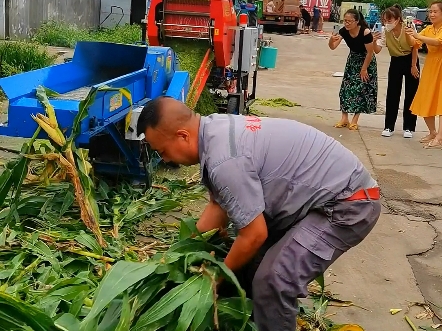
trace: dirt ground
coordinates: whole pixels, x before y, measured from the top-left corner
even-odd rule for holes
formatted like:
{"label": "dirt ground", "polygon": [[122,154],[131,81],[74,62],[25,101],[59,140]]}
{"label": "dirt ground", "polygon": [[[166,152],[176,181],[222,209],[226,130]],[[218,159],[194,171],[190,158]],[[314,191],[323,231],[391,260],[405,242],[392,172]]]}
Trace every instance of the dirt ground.
{"label": "dirt ground", "polygon": [[[442,247],[440,239],[442,227],[442,150],[424,150],[417,140],[426,134],[424,122],[419,118],[418,129],[413,139],[407,140],[401,137],[401,117],[397,124],[397,133],[391,138],[380,137],[383,126],[389,56],[385,50],[377,56],[379,80],[378,114],[361,116],[359,132],[333,128],[333,124],[340,118],[338,94],[341,78],[331,77],[333,73],[343,71],[348,51],[345,43],[332,52],[327,45],[328,32],[322,35],[317,34],[289,36],[272,34],[273,46],[278,48],[277,69],[259,71],[257,94],[259,98],[270,98],[281,97],[299,103],[299,107],[280,109],[256,106],[261,111],[270,116],[291,118],[314,126],[340,141],[360,158],[378,181],[383,191],[383,210],[381,218],[372,233],[363,243],[349,251],[326,272],[326,286],[341,299],[348,300],[361,307],[330,307],[328,311],[334,314],[331,318],[337,322],[361,324],[366,331],[402,331],[411,330],[403,316],[410,302],[429,302],[437,314],[442,315],[442,310],[435,306],[442,306]],[[408,315],[417,326],[428,326],[440,322],[422,316],[423,308],[413,307]],[[15,140],[0,138],[0,146],[13,148],[20,144]],[[402,312],[392,316],[388,311],[393,308],[403,308]],[[188,208],[196,213],[201,209],[201,204]],[[331,31],[331,24],[325,23],[325,31]],[[0,152],[0,158],[6,158],[11,155]],[[191,175],[195,172],[187,169],[187,174]]]}

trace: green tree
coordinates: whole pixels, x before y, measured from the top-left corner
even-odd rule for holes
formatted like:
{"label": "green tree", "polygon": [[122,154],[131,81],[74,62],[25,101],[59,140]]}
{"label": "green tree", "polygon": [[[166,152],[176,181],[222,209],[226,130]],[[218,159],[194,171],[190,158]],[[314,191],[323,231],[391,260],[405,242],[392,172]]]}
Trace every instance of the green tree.
{"label": "green tree", "polygon": [[381,11],[395,4],[399,4],[402,8],[409,7],[427,8],[432,1],[433,0],[374,0],[370,1],[366,1],[369,2],[374,3]]}

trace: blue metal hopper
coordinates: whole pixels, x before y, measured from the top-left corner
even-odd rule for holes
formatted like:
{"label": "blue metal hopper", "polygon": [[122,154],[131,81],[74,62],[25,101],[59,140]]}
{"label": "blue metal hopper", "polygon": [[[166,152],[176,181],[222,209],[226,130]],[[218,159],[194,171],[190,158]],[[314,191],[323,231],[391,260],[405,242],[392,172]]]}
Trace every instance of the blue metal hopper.
{"label": "blue metal hopper", "polygon": [[[35,96],[36,88],[41,85],[57,92],[62,95],[49,101],[54,107],[59,126],[69,135],[73,121],[78,111],[80,102],[87,96],[90,90],[104,85],[117,88],[126,88],[130,91],[133,103],[133,112],[129,133],[124,133],[124,120],[130,109],[129,102],[117,91],[98,91],[95,101],[88,109],[88,117],[81,122],[81,133],[76,140],[77,146],[87,148],[93,161],[95,170],[113,174],[117,173],[135,176],[146,176],[145,169],[141,161],[140,148],[142,137],[136,137],[136,121],[143,106],[147,101],[162,95],[167,95],[182,101],[186,99],[189,88],[190,78],[188,72],[180,71],[174,51],[167,47],[147,47],[143,45],[130,45],[101,42],[77,42],[72,61],[0,79],[0,86],[9,100],[8,120],[0,126],[0,135],[15,137],[31,138],[37,128],[37,123],[31,118],[31,114],[44,113],[44,109]],[[43,131],[38,138],[48,138]]]}

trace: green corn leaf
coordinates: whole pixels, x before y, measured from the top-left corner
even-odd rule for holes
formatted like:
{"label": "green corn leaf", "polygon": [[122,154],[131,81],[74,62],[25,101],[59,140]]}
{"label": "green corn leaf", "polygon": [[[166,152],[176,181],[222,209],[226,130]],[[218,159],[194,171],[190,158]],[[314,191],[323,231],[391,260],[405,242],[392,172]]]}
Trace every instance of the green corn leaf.
{"label": "green corn leaf", "polygon": [[213,305],[209,310],[204,317],[204,318],[198,328],[193,329],[193,328],[190,330],[199,331],[210,331],[214,329],[214,315],[215,311]]}
{"label": "green corn leaf", "polygon": [[7,236],[7,234],[9,230],[9,226],[7,225],[6,225],[1,232],[0,237],[0,247],[5,246],[6,246]]}
{"label": "green corn leaf", "polygon": [[224,278],[235,285],[241,298],[243,313],[244,311],[243,318],[243,324],[240,331],[243,331],[246,325],[248,318],[247,313],[246,315],[247,310],[247,306],[245,292],[242,288],[233,272],[222,262],[219,261],[209,253],[204,251],[199,252],[195,252],[187,254],[186,259],[189,264],[199,261],[205,260],[210,262],[219,267],[221,271]]}
{"label": "green corn leaf", "polygon": [[77,296],[83,292],[86,292],[90,290],[89,286],[87,285],[71,285],[73,286],[68,286],[57,289],[53,291],[48,291],[46,296],[43,299],[43,301],[52,297],[55,298],[61,299],[69,302],[76,298]]}
{"label": "green corn leaf", "polygon": [[75,237],[75,240],[79,243],[90,249],[92,252],[98,255],[103,255],[103,251],[96,239],[83,231],[82,232],[81,230],[79,235]]}
{"label": "green corn leaf", "polygon": [[86,321],[84,319],[81,323],[80,321],[80,331],[95,331],[98,329],[99,317],[101,316],[96,316],[92,319],[90,319]]}
{"label": "green corn leaf", "polygon": [[72,314],[66,313],[62,315],[54,322],[54,323],[57,328],[58,329],[62,331],[80,331],[80,323],[78,319],[74,316]]}
{"label": "green corn leaf", "polygon": [[250,321],[249,322],[248,320],[247,325],[245,329],[245,331],[258,331],[258,329],[254,322]]}
{"label": "green corn leaf", "polygon": [[0,177],[0,206],[2,206],[13,184],[13,177],[12,179],[13,170],[9,169],[5,169],[2,173]]}
{"label": "green corn leaf", "polygon": [[204,240],[204,239],[201,234],[198,230],[196,226],[196,223],[194,218],[185,218],[181,220],[180,225],[179,239],[182,240],[186,239],[191,238],[192,235],[196,235],[200,238]]}
{"label": "green corn leaf", "polygon": [[325,283],[324,274],[322,274],[315,279],[318,283],[321,288],[321,293],[324,294],[325,287]]}
{"label": "green corn leaf", "polygon": [[122,261],[118,261],[108,272],[100,283],[95,293],[93,305],[90,312],[82,322],[84,324],[93,319],[115,298],[121,294],[121,293],[141,280],[152,274],[157,268],[158,264],[150,262],[144,263]]}
{"label": "green corn leaf", "polygon": [[201,296],[201,290],[187,300],[183,305],[180,316],[179,317],[176,329],[176,331],[186,331],[189,327],[191,324],[196,314],[199,309],[199,305]]}
{"label": "green corn leaf", "polygon": [[164,331],[175,331],[176,327],[177,327],[178,319],[180,315],[182,307],[183,306],[179,306],[172,314],[172,318],[169,324],[168,323],[164,329]]}
{"label": "green corn leaf", "polygon": [[11,279],[11,278],[20,267],[22,267],[22,264],[25,258],[26,258],[26,254],[22,252],[23,253],[19,253],[16,257],[15,256],[11,262],[13,267],[11,271],[10,275],[7,280],[8,284]]}
{"label": "green corn leaf", "polygon": [[125,215],[124,215],[119,223],[130,223],[143,218],[147,215],[149,215],[155,212],[167,212],[181,206],[180,202],[169,199],[168,200],[152,201],[145,201],[140,199],[133,202],[127,207],[127,211]]}
{"label": "green corn leaf", "polygon": [[121,314],[122,308],[122,300],[120,299],[114,299],[109,305],[107,309],[98,326],[97,330],[93,330],[96,331],[102,331],[115,330],[119,322],[119,318]]}
{"label": "green corn leaf", "polygon": [[25,326],[31,327],[33,331],[55,331],[56,328],[51,318],[38,309],[3,292],[0,292],[0,325],[3,330],[16,330],[25,329]]}
{"label": "green corn leaf", "polygon": [[78,112],[74,119],[72,127],[71,133],[67,141],[68,146],[69,145],[73,145],[72,144],[75,139],[80,133],[81,127],[80,128],[81,123],[88,115],[88,108],[92,105],[95,100],[96,95],[98,90],[96,87],[92,87],[85,99],[81,101],[80,102]]}
{"label": "green corn leaf", "polygon": [[249,319],[251,315],[253,307],[252,301],[248,299],[246,300],[247,306],[246,304],[247,309],[245,312],[243,309],[243,302],[242,298],[230,297],[232,298],[224,298],[217,300],[217,306],[220,314],[225,314],[229,315],[238,320],[242,320],[245,314],[247,315],[247,319]]}
{"label": "green corn leaf", "polygon": [[[143,327],[142,331],[152,331],[163,330],[163,328],[171,324],[176,325],[177,323],[176,314],[177,313],[173,312],[159,320]],[[175,331],[176,327],[172,329]]]}
{"label": "green corn leaf", "polygon": [[132,331],[142,331],[144,327],[163,318],[185,303],[200,290],[203,283],[203,278],[201,274],[199,275],[195,275],[190,278],[184,283],[179,285],[171,290],[166,294],[148,310],[141,316]]}
{"label": "green corn leaf", "polygon": [[[53,90],[43,86],[39,86],[37,89],[37,91],[44,91],[44,94],[45,95],[49,98],[57,97],[61,95],[57,92]],[[42,94],[43,94],[43,93],[39,92]]]}
{"label": "green corn leaf", "polygon": [[132,313],[135,318],[138,314],[146,305],[150,303],[155,296],[166,287],[166,278],[162,275],[155,275],[149,279],[146,283],[142,284],[142,286],[135,288],[131,291],[131,296],[135,296],[134,303],[132,307],[133,313]]}
{"label": "green corn leaf", "polygon": [[129,297],[127,291],[124,292],[122,303],[122,308],[119,322],[115,330],[116,331],[128,331],[130,330],[131,322],[131,306],[129,301]]}
{"label": "green corn leaf", "polygon": [[184,283],[188,278],[188,277],[182,270],[181,271],[182,267],[176,264],[174,264],[170,266],[167,279],[175,283]]}
{"label": "green corn leaf", "polygon": [[53,253],[50,249],[45,243],[41,241],[38,241],[34,243],[28,242],[26,244],[26,248],[34,254],[51,263],[52,267],[53,267],[54,271],[59,272],[61,271],[61,267],[59,262],[54,254],[54,253],[58,254],[55,250]]}
{"label": "green corn leaf", "polygon": [[203,323],[207,314],[213,306],[215,300],[214,295],[213,283],[211,278],[208,274],[203,274],[203,283],[201,287],[200,296],[200,300],[198,304],[198,309],[195,314],[194,318],[192,322],[192,330],[197,330]]}
{"label": "green corn leaf", "polygon": [[69,308],[69,313],[75,317],[79,317],[78,316],[83,306],[84,301],[88,296],[88,291],[84,291],[79,293],[78,293],[76,297],[73,299]]}
{"label": "green corn leaf", "polygon": [[75,200],[75,198],[72,185],[70,186],[68,190],[65,193],[62,206],[60,209],[59,214],[60,219],[68,210],[71,207]]}
{"label": "green corn leaf", "polygon": [[213,245],[203,241],[189,238],[184,240],[179,241],[171,246],[168,250],[168,252],[176,252],[185,254],[193,252],[204,251],[208,252],[213,251],[217,254],[223,257],[227,255],[227,251],[224,250],[218,246]]}

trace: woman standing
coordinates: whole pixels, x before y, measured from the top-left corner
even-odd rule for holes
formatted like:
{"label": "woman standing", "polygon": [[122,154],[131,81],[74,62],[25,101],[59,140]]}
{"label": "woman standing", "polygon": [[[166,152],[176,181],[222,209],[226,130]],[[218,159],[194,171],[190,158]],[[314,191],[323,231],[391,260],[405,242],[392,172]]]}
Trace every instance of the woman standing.
{"label": "woman standing", "polygon": [[417,116],[411,113],[410,107],[419,85],[419,75],[418,46],[410,46],[410,38],[405,31],[406,25],[402,18],[402,10],[399,4],[386,9],[382,14],[382,18],[385,24],[385,29],[383,36],[378,32],[374,33],[374,50],[376,54],[380,52],[383,46],[387,47],[391,57],[388,75],[388,83],[386,101],[385,125],[381,136],[387,137],[391,137],[394,131],[397,118],[401,94],[403,77],[405,76],[405,90],[403,112],[403,138],[412,138],[414,132],[416,127]]}
{"label": "woman standing", "polygon": [[[426,44],[428,49],[424,67],[422,71],[420,83],[416,94],[410,108],[413,114],[423,117],[429,130],[429,134],[421,140],[425,148],[442,148],[442,1],[436,1],[431,4],[429,11],[429,18],[432,24],[423,29],[419,34],[413,28],[407,28],[406,33],[412,37],[409,44],[413,46],[418,45]],[[436,130],[436,116],[439,116],[439,126]]]}
{"label": "woman standing", "polygon": [[[329,41],[329,46],[332,50],[336,49],[343,38],[350,50],[347,60],[339,95],[340,99],[340,109],[342,113],[341,121],[334,126],[340,128],[347,127],[351,130],[358,130],[358,121],[361,113],[375,113],[377,104],[377,63],[374,55],[373,36],[362,14],[358,11],[354,9],[349,9],[344,16],[344,28],[340,29],[338,34],[333,34]],[[348,113],[354,113],[351,123],[349,122]]]}

